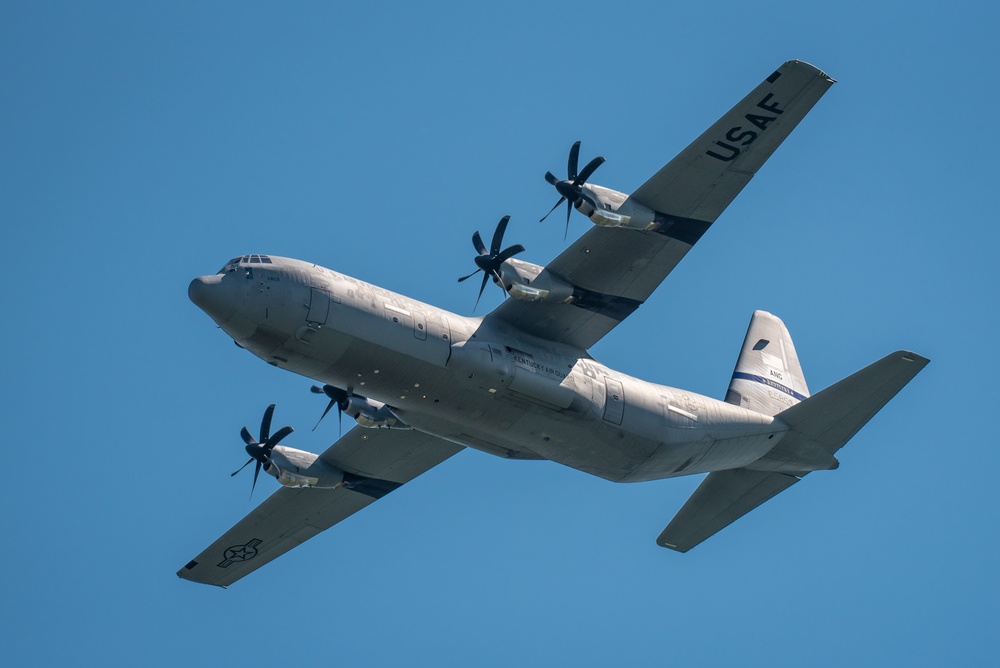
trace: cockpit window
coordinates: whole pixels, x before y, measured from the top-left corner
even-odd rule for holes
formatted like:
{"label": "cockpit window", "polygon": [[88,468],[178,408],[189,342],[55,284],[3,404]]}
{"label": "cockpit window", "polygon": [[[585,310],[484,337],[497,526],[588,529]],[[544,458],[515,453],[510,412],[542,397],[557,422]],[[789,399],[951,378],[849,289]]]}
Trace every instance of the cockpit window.
{"label": "cockpit window", "polygon": [[239,263],[241,258],[233,258],[224,265],[216,274],[221,274],[230,273],[236,271],[238,263]]}
{"label": "cockpit window", "polygon": [[272,264],[272,260],[268,255],[247,255],[231,259],[216,273],[221,274],[235,272],[241,264]]}

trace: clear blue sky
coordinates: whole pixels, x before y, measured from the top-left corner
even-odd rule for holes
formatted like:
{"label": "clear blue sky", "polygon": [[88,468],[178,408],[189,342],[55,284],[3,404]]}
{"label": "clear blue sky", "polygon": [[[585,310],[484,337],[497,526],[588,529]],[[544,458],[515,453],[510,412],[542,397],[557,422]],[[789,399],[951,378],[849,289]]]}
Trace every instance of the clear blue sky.
{"label": "clear blue sky", "polygon": [[[998,655],[997,489],[998,249],[995,55],[998,12],[989,2],[623,3],[607,3],[273,3],[3,3],[0,11],[0,205],[6,272],[1,372],[4,424],[0,635],[7,664],[271,665],[283,659],[327,665],[985,665]],[[187,283],[238,254],[260,252],[306,259],[457,312],[470,313],[477,287],[454,279],[472,269],[470,235],[512,215],[507,241],[526,245],[525,259],[544,264],[564,248],[561,219],[536,222],[557,198],[542,174],[563,171],[570,143],[583,139],[582,158],[608,157],[593,182],[630,192],[786,59],[809,60],[839,81],[648,303],[591,351],[605,364],[652,381],[722,397],[753,309],[779,314],[791,330],[813,392],[894,350],[907,347],[931,358],[932,364],[840,453],[841,470],[815,475],[684,556],[658,548],[653,540],[698,483],[697,478],[618,486],[551,463],[514,463],[469,450],[226,591],[180,581],[173,573],[249,510],[249,476],[228,477],[245,459],[238,431],[275,401],[278,421],[299,427],[287,444],[320,452],[336,437],[335,420],[309,432],[323,406],[305,380],[269,367],[233,345],[186,297]],[[574,213],[571,236],[590,224]],[[490,308],[500,299],[492,287],[482,300]]]}

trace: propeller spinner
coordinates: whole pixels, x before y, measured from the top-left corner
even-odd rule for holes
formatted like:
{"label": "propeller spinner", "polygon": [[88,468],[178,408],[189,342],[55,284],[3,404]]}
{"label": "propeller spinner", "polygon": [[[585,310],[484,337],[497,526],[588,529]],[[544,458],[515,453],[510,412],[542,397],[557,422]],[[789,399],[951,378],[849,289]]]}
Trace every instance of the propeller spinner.
{"label": "propeller spinner", "polygon": [[545,180],[556,188],[561,197],[548,213],[540,219],[542,223],[564,200],[567,204],[566,225],[564,239],[568,236],[568,228],[572,206],[580,199],[584,197],[582,187],[597,168],[605,162],[605,158],[600,156],[594,158],[578,173],[578,161],[581,142],[577,140],[572,146],[569,154],[567,179],[561,181],[550,172],[546,172]]}
{"label": "propeller spinner", "polygon": [[462,282],[471,277],[480,271],[484,274],[476,303],[477,307],[489,278],[493,278],[502,286],[502,279],[499,272],[501,265],[508,259],[525,250],[524,246],[520,244],[515,244],[501,251],[503,238],[510,216],[504,216],[498,223],[493,236],[490,249],[487,250],[478,231],[473,234],[472,241],[478,253],[474,260],[478,270],[458,279],[458,282]]}
{"label": "propeller spinner", "polygon": [[241,431],[241,435],[246,445],[245,449],[251,458],[239,469],[231,474],[231,477],[236,475],[252,461],[257,461],[251,491],[251,499],[261,468],[267,471],[271,465],[270,457],[274,447],[285,437],[295,430],[290,426],[283,427],[273,434],[269,434],[275,405],[271,404],[264,412],[259,434],[260,440],[255,440],[245,425]]}

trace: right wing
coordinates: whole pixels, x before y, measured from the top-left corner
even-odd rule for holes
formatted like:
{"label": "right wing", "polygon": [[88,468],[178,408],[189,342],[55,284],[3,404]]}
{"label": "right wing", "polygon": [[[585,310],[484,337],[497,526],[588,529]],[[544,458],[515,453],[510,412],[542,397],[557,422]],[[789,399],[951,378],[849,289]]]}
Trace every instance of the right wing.
{"label": "right wing", "polygon": [[196,582],[226,587],[312,537],[346,518],[460,451],[463,447],[414,430],[368,429],[357,425],[320,456],[321,461],[345,471],[346,485],[337,489],[281,488],[179,571],[177,576]]}
{"label": "right wing", "polygon": [[654,229],[593,227],[543,269],[552,277],[573,287],[573,298],[567,303],[506,300],[489,316],[538,337],[588,349],[647,300],[656,289],[826,91],[835,81],[810,64],[789,60],[639,188],[618,209],[627,210],[631,199],[656,212]]}

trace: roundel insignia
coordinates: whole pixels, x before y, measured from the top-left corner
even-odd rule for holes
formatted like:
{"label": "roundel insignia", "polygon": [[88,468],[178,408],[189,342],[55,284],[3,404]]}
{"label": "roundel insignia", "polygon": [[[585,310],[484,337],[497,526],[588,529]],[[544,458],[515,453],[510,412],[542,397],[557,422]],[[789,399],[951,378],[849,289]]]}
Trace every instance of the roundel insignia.
{"label": "roundel insignia", "polygon": [[217,565],[221,568],[226,568],[234,563],[247,561],[257,556],[258,554],[257,546],[263,542],[261,539],[251,539],[247,544],[231,546],[224,551],[224,560]]}

